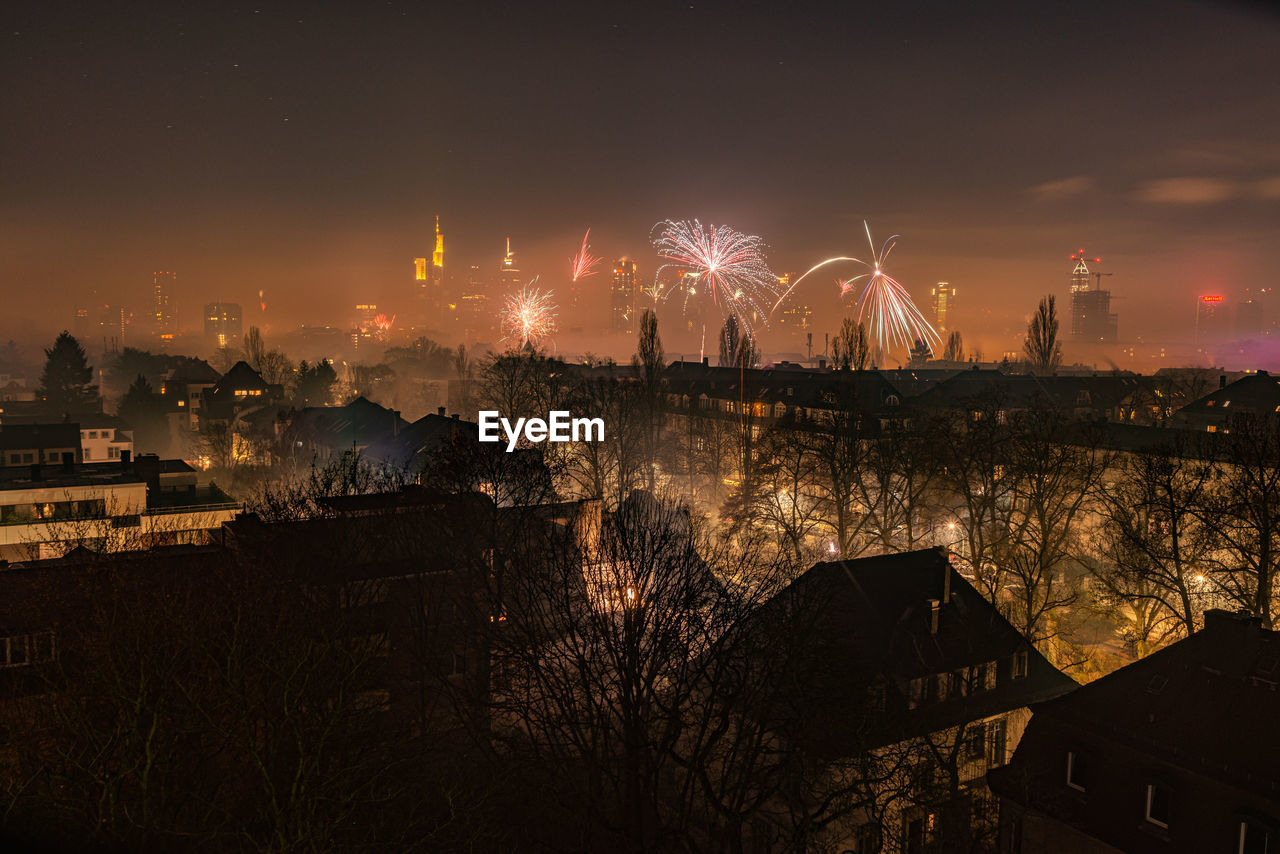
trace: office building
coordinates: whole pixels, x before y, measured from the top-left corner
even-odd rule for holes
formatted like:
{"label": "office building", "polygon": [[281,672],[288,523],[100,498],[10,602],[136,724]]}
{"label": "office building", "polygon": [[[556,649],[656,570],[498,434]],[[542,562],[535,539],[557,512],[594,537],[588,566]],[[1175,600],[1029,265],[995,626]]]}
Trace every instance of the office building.
{"label": "office building", "polygon": [[239,303],[215,302],[204,305],[204,335],[207,345],[216,349],[239,346],[243,336],[242,327],[242,309]]}
{"label": "office building", "polygon": [[935,329],[940,333],[946,333],[951,328],[956,288],[947,282],[938,282],[931,290],[931,301],[934,325]]}
{"label": "office building", "polygon": [[610,292],[610,329],[615,332],[630,334],[634,333],[637,327],[636,307],[639,302],[637,264],[625,257],[614,262],[612,266],[612,276]]}
{"label": "office building", "polygon": [[[1072,270],[1070,291],[1071,303],[1071,339],[1083,343],[1115,343],[1117,339],[1118,321],[1117,315],[1111,312],[1111,291],[1101,288],[1101,278],[1112,274],[1090,271],[1082,250],[1071,258],[1077,262]],[[1095,259],[1095,263],[1100,263],[1100,259]],[[1091,286],[1090,279],[1096,282]]]}
{"label": "office building", "polygon": [[153,272],[153,300],[151,321],[152,325],[152,335],[163,349],[172,344],[176,331],[176,324],[172,301],[176,285],[176,273],[169,271]]}

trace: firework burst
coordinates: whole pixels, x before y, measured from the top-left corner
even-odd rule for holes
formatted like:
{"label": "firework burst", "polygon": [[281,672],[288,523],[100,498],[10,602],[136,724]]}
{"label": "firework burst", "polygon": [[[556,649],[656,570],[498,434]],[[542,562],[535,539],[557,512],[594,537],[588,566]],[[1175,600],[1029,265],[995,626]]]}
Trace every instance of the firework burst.
{"label": "firework burst", "polygon": [[602,259],[589,253],[589,240],[590,228],[584,236],[580,250],[574,257],[570,259],[571,267],[572,281],[576,282],[580,279],[596,273],[593,268],[600,263]]}
{"label": "firework burst", "polygon": [[842,298],[857,292],[859,322],[866,322],[872,346],[878,357],[883,358],[898,348],[910,348],[919,340],[931,346],[941,344],[941,338],[918,309],[905,287],[885,271],[885,264],[900,235],[895,234],[888,238],[877,252],[868,224],[863,222],[871,254],[871,261],[845,256],[823,260],[799,277],[773,306],[775,310],[792,290],[811,273],[830,264],[849,262],[863,265],[868,271],[848,279],[837,280]]}
{"label": "firework burst", "polygon": [[656,272],[652,294],[656,301],[662,294],[661,276],[669,267],[681,271],[679,282],[670,293],[683,292],[686,311],[691,300],[709,300],[721,315],[734,315],[748,334],[753,334],[756,322],[767,322],[767,315],[779,292],[778,278],[767,265],[764,256],[765,245],[760,237],[741,233],[726,225],[703,227],[697,219],[690,221],[667,220],[655,226],[653,244],[660,257],[668,261]]}
{"label": "firework burst", "polygon": [[520,348],[528,344],[535,347],[544,338],[555,332],[557,306],[551,302],[552,291],[541,291],[533,286],[538,282],[536,278],[523,287],[519,293],[508,297],[502,313],[503,340],[518,340]]}

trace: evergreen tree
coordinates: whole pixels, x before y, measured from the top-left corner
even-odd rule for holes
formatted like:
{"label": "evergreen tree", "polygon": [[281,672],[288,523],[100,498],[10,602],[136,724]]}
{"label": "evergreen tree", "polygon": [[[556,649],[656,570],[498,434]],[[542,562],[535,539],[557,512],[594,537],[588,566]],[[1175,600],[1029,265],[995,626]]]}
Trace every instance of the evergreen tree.
{"label": "evergreen tree", "polygon": [[62,416],[67,414],[96,411],[100,409],[97,392],[92,385],[93,372],[89,364],[84,350],[75,338],[64,330],[58,337],[51,348],[45,350],[46,362],[42,374],[39,396],[47,413]]}
{"label": "evergreen tree", "polygon": [[157,453],[163,455],[168,453],[170,441],[169,427],[163,400],[143,374],[138,374],[121,400],[118,413],[134,428],[134,449],[139,453]]}
{"label": "evergreen tree", "polygon": [[296,404],[303,406],[325,406],[331,403],[334,385],[337,381],[337,376],[330,360],[321,360],[311,367],[305,360],[299,364],[295,397]]}

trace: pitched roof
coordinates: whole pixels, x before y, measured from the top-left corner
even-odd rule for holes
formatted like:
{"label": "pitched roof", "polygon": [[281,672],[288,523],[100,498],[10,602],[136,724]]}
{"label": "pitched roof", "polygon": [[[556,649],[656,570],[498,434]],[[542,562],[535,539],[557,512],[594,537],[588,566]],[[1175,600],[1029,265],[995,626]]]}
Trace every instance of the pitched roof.
{"label": "pitched roof", "polygon": [[422,455],[433,453],[457,437],[469,431],[471,436],[478,437],[478,424],[436,414],[429,414],[400,429],[396,435],[383,438],[368,445],[364,452],[365,458],[400,469],[420,467]]}
{"label": "pitched roof", "polygon": [[1178,414],[1184,416],[1217,416],[1225,418],[1237,412],[1264,414],[1280,413],[1280,379],[1262,370],[1254,374],[1245,376],[1196,400],[1179,410]]}
{"label": "pitched roof", "polygon": [[[884,744],[914,734],[930,732],[1058,696],[1076,685],[1032,648],[1018,631],[952,567],[943,549],[932,549],[837,562],[817,563],[763,608],[808,609],[814,650],[821,661],[809,672],[795,675],[801,691],[818,699],[812,720],[833,723],[849,717],[849,709],[861,707],[869,687],[877,681],[896,686],[903,694],[912,679],[1010,659],[1015,653],[1028,652],[1027,677],[1000,680],[996,689],[925,705],[879,721],[879,737]],[[838,754],[843,747],[838,725],[823,725],[816,734],[820,750]],[[933,630],[933,599],[939,601],[937,629]]]}
{"label": "pitched roof", "polygon": [[1276,763],[1275,724],[1280,718],[1280,632],[1261,629],[1258,619],[1222,611],[1207,611],[1203,629],[1136,662],[1035,709],[1034,719],[1053,719],[1113,739],[1167,762],[1253,790],[1280,797],[1280,765]]}
{"label": "pitched roof", "polygon": [[293,425],[304,439],[315,445],[332,449],[362,447],[396,436],[411,425],[398,412],[383,407],[361,396],[343,406],[305,407],[293,415]]}

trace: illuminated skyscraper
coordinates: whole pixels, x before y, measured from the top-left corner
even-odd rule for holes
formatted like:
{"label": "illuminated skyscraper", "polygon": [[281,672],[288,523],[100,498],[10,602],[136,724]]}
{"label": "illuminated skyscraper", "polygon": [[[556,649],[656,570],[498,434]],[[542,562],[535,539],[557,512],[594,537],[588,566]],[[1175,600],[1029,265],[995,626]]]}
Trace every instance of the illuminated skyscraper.
{"label": "illuminated skyscraper", "polygon": [[176,284],[176,272],[153,272],[152,333],[163,348],[172,343],[175,333],[175,320],[171,305],[171,297]]}
{"label": "illuminated skyscraper", "polygon": [[444,290],[444,238],[440,228],[439,216],[437,214],[435,226],[435,243],[431,258],[419,257],[414,259],[416,294],[421,322],[429,328],[443,330],[448,320],[443,316],[446,305]]}
{"label": "illuminated skyscraper", "polygon": [[[1117,338],[1117,315],[1110,311],[1111,292],[1100,287],[1101,277],[1112,275],[1108,273],[1091,272],[1086,263],[1083,248],[1071,257],[1076,263],[1072,271],[1070,288],[1071,304],[1071,336],[1075,341],[1094,343],[1114,343]],[[1090,287],[1090,277],[1097,280],[1097,286]],[[1100,258],[1096,258],[1094,263],[1100,263]]]}
{"label": "illuminated skyscraper", "polygon": [[504,298],[519,289],[524,283],[520,275],[518,259],[511,249],[511,241],[509,236],[506,240],[506,254],[500,265],[498,275],[498,282],[500,291],[499,296]]}
{"label": "illuminated skyscraper", "polygon": [[633,333],[637,327],[636,308],[639,301],[637,267],[636,263],[624,257],[614,262],[612,269],[612,279],[610,295],[610,329],[616,332]]}
{"label": "illuminated skyscraper", "polygon": [[1230,324],[1224,298],[1220,293],[1200,296],[1197,302],[1195,337],[1197,346],[1220,342],[1228,336]]}
{"label": "illuminated skyscraper", "polygon": [[948,332],[948,325],[951,321],[956,293],[956,288],[947,282],[939,282],[931,290],[932,309],[935,329],[940,333]]}
{"label": "illuminated skyscraper", "polygon": [[204,305],[204,334],[207,345],[213,348],[236,347],[242,339],[242,308],[240,304],[234,303],[215,302]]}

